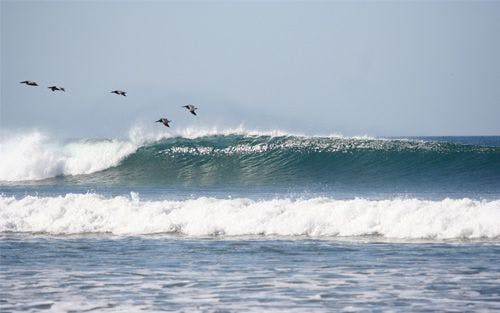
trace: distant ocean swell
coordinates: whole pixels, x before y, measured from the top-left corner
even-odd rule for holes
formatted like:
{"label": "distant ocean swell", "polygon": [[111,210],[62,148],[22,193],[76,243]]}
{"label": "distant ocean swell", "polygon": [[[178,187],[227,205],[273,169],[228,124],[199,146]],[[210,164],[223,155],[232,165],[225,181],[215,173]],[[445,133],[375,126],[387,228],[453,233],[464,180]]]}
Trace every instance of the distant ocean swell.
{"label": "distant ocean swell", "polygon": [[19,232],[61,234],[106,233],[125,235],[168,233],[196,236],[238,236],[242,235],[335,237],[344,236],[377,236],[400,239],[489,239],[496,240],[500,238],[500,200],[482,201],[467,199],[446,199],[438,201],[411,199],[372,200],[363,199],[339,200],[330,198],[255,200],[244,198],[231,199],[201,198],[178,201],[143,201],[133,192],[130,196],[105,197],[97,194],[68,194],[64,196],[46,197],[28,196],[21,198],[0,196],[0,232]]}
{"label": "distant ocean swell", "polygon": [[445,185],[465,189],[469,188],[500,190],[500,148],[414,140],[395,140],[367,138],[315,137],[282,135],[225,133],[186,137],[179,136],[128,140],[81,140],[58,144],[38,133],[2,141],[1,150],[0,181],[20,181],[45,179],[64,175],[68,180],[110,183],[126,183],[169,185],[216,185],[239,184],[246,185],[322,183],[327,184],[362,184],[373,185],[396,184]]}

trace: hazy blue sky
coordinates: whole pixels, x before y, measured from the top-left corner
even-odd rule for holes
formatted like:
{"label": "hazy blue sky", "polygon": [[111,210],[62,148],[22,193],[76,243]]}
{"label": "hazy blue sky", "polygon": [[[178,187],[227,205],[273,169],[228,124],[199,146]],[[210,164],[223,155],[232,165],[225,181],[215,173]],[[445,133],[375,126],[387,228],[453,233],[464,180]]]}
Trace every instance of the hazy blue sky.
{"label": "hazy blue sky", "polygon": [[[122,135],[135,123],[161,127],[151,122],[164,115],[174,120],[173,126],[182,128],[187,125],[234,126],[242,123],[249,128],[271,129],[276,128],[303,132],[384,135],[500,135],[500,1],[482,2],[287,2],[192,2],[10,1],[1,0],[1,129],[44,129],[71,137],[108,137]],[[195,102],[200,108],[196,121],[178,106]],[[66,87],[67,93],[52,93],[46,87],[54,84]],[[41,86],[35,89],[18,83],[23,80],[36,80]],[[128,90],[128,97],[124,98],[108,93],[114,89]]]}

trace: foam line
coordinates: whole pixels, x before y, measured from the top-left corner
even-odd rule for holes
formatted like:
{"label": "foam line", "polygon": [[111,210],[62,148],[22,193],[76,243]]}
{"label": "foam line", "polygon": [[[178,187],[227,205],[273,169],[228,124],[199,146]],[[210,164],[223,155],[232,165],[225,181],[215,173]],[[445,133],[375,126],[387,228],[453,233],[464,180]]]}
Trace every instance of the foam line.
{"label": "foam line", "polygon": [[330,198],[255,200],[244,198],[233,199],[201,198],[178,201],[143,201],[133,192],[131,197],[118,196],[109,198],[96,194],[68,194],[64,196],[50,197],[27,196],[19,199],[12,197],[0,196],[0,232],[41,232],[54,234],[109,233],[123,235],[133,235],[163,233],[175,233],[192,236],[210,236],[215,235],[310,236],[315,237],[379,235],[387,238],[408,239],[474,239],[481,238],[500,239],[500,200],[483,201],[467,199],[447,199],[436,201],[413,199],[370,200],[366,199],[338,200]]}

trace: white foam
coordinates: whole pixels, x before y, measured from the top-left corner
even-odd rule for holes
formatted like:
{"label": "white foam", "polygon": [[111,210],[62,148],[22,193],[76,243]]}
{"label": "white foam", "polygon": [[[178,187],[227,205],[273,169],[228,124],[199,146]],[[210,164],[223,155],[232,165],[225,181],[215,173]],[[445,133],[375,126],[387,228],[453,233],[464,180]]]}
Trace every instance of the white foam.
{"label": "white foam", "polygon": [[254,129],[250,129],[242,125],[235,127],[220,127],[216,126],[200,127],[201,126],[179,128],[175,127],[169,128],[163,128],[160,130],[151,130],[151,128],[144,125],[136,125],[131,127],[128,133],[129,137],[134,142],[152,142],[167,138],[179,137],[193,139],[209,136],[226,136],[233,135],[257,137],[257,136],[280,137],[291,136],[305,138],[336,138],[340,139],[347,138],[352,139],[367,140],[380,139],[378,138],[366,135],[348,137],[339,133],[321,134],[308,134],[278,129],[264,130]]}
{"label": "white foam", "polygon": [[173,232],[192,236],[223,235],[232,236],[249,235],[310,236],[314,237],[380,235],[388,238],[407,239],[429,238],[434,239],[466,239],[483,238],[500,239],[500,200],[447,199],[439,201],[412,199],[370,200],[365,199],[337,200],[329,198],[317,198],[297,200],[285,199],[263,200],[259,201],[243,198],[234,199],[200,198],[181,201],[142,201],[134,192],[131,197],[120,196],[109,198],[96,194],[68,194],[64,196],[52,197],[27,196],[20,199],[0,195],[0,232],[44,232],[54,234],[105,233],[128,235],[163,233]]}
{"label": "white foam", "polygon": [[64,144],[38,131],[23,134],[4,136],[0,139],[0,181],[38,180],[61,175],[67,175],[88,174],[114,166],[126,156],[136,151],[138,145],[130,141],[116,140],[78,140]]}
{"label": "white foam", "polygon": [[267,136],[271,137],[290,136],[306,136],[303,134],[296,134],[282,130],[251,130],[247,129],[242,125],[232,128],[223,128],[215,126],[207,127],[191,127],[177,128],[173,127],[168,129],[164,128],[161,130],[151,130],[141,125],[137,125],[130,128],[128,134],[133,142],[152,142],[167,138],[182,137],[182,138],[193,139],[210,136],[227,136],[231,135],[250,136]]}

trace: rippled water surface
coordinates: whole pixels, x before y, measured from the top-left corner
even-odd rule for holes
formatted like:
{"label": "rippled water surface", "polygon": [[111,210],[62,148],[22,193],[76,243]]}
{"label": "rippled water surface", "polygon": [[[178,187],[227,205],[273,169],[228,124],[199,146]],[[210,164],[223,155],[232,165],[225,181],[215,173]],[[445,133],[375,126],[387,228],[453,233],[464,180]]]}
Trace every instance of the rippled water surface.
{"label": "rippled water surface", "polygon": [[33,311],[104,312],[166,311],[209,312],[313,311],[318,312],[370,310],[389,311],[457,311],[500,310],[500,246],[493,242],[384,242],[374,238],[346,240],[315,240],[304,238],[193,238],[170,236],[117,237],[105,235],[61,236],[3,234],[0,241],[1,278],[1,312]]}

